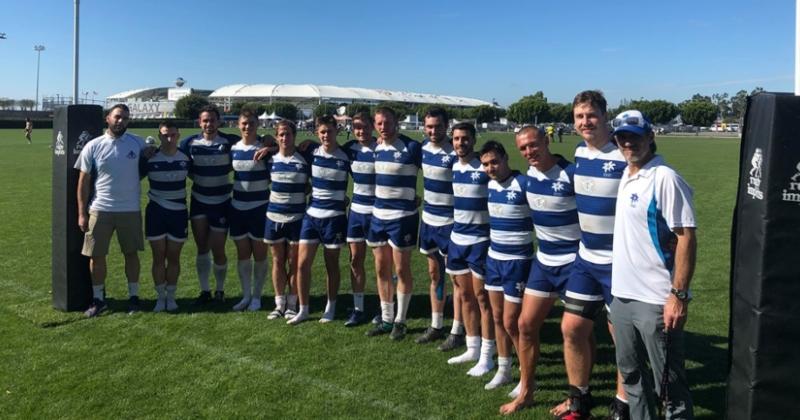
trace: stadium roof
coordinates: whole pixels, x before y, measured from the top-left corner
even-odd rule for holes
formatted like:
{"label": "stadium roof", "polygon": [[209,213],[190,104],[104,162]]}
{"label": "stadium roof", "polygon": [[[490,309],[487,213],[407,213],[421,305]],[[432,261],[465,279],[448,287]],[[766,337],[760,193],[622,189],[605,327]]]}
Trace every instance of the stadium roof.
{"label": "stadium roof", "polygon": [[424,103],[466,107],[473,107],[483,105],[494,105],[489,102],[477,99],[454,96],[429,94],[361,88],[306,84],[297,85],[287,84],[236,84],[220,87],[209,95],[210,99],[242,98],[263,99],[273,98],[300,99],[309,99],[317,101],[366,102],[379,102],[390,101],[410,103]]}
{"label": "stadium roof", "polygon": [[168,88],[164,87],[158,87],[154,88],[147,88],[130,90],[118,93],[105,98],[110,101],[113,100],[123,100],[125,99],[136,98],[158,96],[165,96]]}

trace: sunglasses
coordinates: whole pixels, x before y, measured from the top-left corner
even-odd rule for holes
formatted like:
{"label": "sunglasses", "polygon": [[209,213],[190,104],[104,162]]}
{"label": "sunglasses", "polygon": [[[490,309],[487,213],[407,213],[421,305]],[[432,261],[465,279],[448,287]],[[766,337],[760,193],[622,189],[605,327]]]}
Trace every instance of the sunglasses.
{"label": "sunglasses", "polygon": [[615,118],[612,122],[612,127],[617,128],[624,126],[630,126],[645,127],[645,123],[642,118],[636,117],[628,117],[626,118]]}

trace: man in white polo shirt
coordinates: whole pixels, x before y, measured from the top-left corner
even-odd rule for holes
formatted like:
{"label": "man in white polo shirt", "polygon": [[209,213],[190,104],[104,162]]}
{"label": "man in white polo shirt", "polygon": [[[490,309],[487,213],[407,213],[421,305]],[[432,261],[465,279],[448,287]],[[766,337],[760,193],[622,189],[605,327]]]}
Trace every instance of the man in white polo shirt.
{"label": "man in white polo shirt", "polygon": [[[629,403],[631,419],[656,419],[656,400],[665,403],[665,419],[693,419],[692,403],[684,368],[683,329],[686,319],[689,300],[689,285],[694,269],[696,257],[695,219],[692,201],[692,188],[657,154],[652,127],[639,110],[630,110],[619,114],[612,122],[615,140],[628,164],[621,178],[616,206],[613,247],[611,319],[615,328],[616,358]],[[640,356],[647,353],[647,360]]]}
{"label": "man in white polo shirt", "polygon": [[[79,227],[85,234],[82,254],[90,258],[90,268],[93,291],[92,303],[85,313],[88,318],[96,316],[108,308],[104,298],[104,285],[107,272],[106,259],[112,234],[115,230],[125,261],[125,273],[128,281],[129,299],[129,312],[139,311],[138,291],[140,266],[137,252],[144,249],[140,209],[140,188],[139,159],[147,144],[139,137],[126,132],[130,114],[128,107],[121,103],[112,107],[106,117],[107,129],[105,134],[92,140],[83,148],[74,168],[80,170],[77,190],[78,220]],[[95,195],[89,197],[93,185]]]}

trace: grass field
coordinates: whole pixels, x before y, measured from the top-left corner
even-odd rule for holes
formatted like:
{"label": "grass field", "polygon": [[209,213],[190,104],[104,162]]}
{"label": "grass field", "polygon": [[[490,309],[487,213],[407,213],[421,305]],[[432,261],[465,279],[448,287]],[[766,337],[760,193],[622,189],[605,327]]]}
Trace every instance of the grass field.
{"label": "grass field", "polygon": [[[303,418],[483,418],[495,416],[511,387],[486,392],[482,385],[491,378],[469,378],[465,367],[446,365],[447,353],[413,343],[413,337],[430,324],[425,259],[415,251],[412,263],[416,288],[409,315],[410,338],[398,343],[384,337],[369,339],[363,336],[368,326],[346,329],[341,321],[325,325],[310,321],[294,328],[266,318],[266,313],[229,313],[229,309],[240,297],[233,244],[228,242],[229,269],[225,305],[194,313],[189,304],[199,291],[194,266],[195,247],[190,240],[184,248],[178,294],[181,311],[175,315],[144,312],[128,316],[124,311],[127,295],[120,255],[113,244],[109,261],[108,294],[113,311],[97,319],[84,319],[80,313],[63,313],[52,309],[50,292],[51,272],[51,131],[35,130],[33,145],[26,145],[21,130],[0,130],[0,218],[2,222],[0,276],[0,413],[3,418],[179,418],[280,417]],[[688,372],[698,417],[715,418],[723,417],[727,358],[729,249],[730,224],[736,188],[739,139],[657,138],[658,150],[694,187],[698,224],[698,262],[693,284],[695,298],[689,309],[687,346]],[[514,417],[547,418],[548,408],[564,399],[566,386],[559,326],[561,307],[556,308],[544,328],[535,407]],[[599,343],[593,385],[598,405],[593,414],[604,416],[614,388],[613,348],[603,325],[596,330]],[[311,315],[317,320],[324,306],[324,273],[319,257],[313,274]],[[153,307],[155,294],[149,274],[150,251],[142,253],[141,295],[147,308]],[[352,303],[346,265],[347,253],[342,254],[343,287],[338,303],[338,316],[341,320]],[[479,143],[493,137],[509,147],[515,169],[526,166],[514,149],[511,133],[480,135]],[[368,259],[367,307],[371,313],[378,312],[371,255]],[[571,159],[578,137],[567,137],[564,143],[554,144],[553,149]],[[267,282],[264,301],[267,309],[272,309],[272,290]],[[153,135],[156,130],[131,130],[141,135]]]}

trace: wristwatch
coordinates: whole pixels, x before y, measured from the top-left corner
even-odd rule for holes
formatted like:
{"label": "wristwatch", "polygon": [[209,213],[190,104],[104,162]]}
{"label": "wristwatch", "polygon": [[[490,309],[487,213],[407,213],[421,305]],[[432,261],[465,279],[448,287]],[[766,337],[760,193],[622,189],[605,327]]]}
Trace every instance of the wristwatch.
{"label": "wristwatch", "polygon": [[689,299],[689,295],[687,290],[683,290],[675,288],[671,288],[670,292],[674,295],[680,300],[686,303]]}

